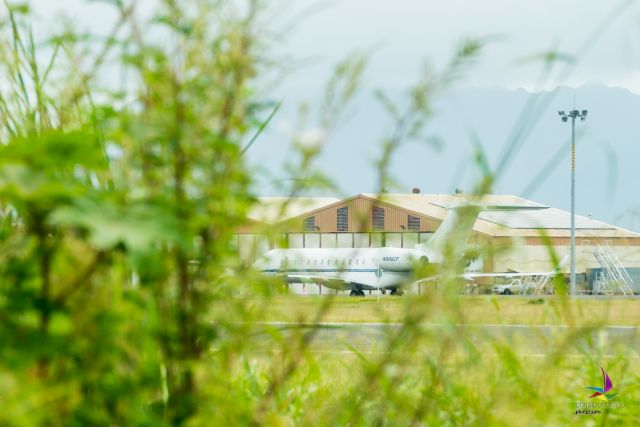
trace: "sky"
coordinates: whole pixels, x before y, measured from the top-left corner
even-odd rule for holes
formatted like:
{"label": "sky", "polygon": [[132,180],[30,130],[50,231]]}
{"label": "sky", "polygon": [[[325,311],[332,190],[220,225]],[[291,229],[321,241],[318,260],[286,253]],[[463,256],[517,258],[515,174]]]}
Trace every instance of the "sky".
{"label": "sky", "polygon": [[[465,37],[489,37],[493,41],[464,84],[475,87],[504,86],[512,88],[533,86],[540,69],[535,63],[522,64],[522,59],[553,48],[571,54],[576,52],[613,11],[627,5],[582,58],[581,64],[569,81],[560,83],[578,84],[588,81],[600,81],[640,93],[640,78],[637,71],[640,64],[640,8],[636,1],[568,0],[531,0],[527,1],[497,0],[470,1],[466,0],[337,0],[297,1],[271,0],[268,25],[273,31],[285,33],[285,42],[276,49],[300,59],[306,59],[309,65],[301,68],[298,78],[308,82],[313,78],[327,74],[331,64],[357,50],[374,51],[368,80],[371,85],[390,87],[402,87],[414,77],[421,64],[426,60],[440,66],[447,61],[458,42]],[[112,16],[104,3],[79,0],[31,0],[32,9],[42,18],[42,25],[55,26],[61,11],[78,23],[78,28],[107,29]],[[144,12],[153,1],[141,0],[139,10]]]}
{"label": "sky", "polygon": [[[373,83],[387,87],[403,85],[410,81],[423,61],[428,59],[440,67],[447,61],[458,42],[465,37],[488,37],[493,41],[465,83],[474,87],[502,86],[511,87],[532,87],[539,73],[539,65],[534,63],[523,64],[521,60],[534,54],[554,49],[571,54],[575,53],[616,8],[629,2],[582,0],[557,1],[541,0],[529,1],[495,0],[472,1],[462,0],[435,1],[405,0],[395,1],[379,0],[334,0],[305,18],[293,32],[285,48],[298,56],[317,56],[324,64],[334,62],[356,49],[375,49],[370,79]],[[636,70],[640,64],[640,8],[631,2],[630,6],[611,23],[605,33],[594,43],[590,43],[590,51],[581,58],[581,65],[569,81],[560,83],[578,84],[594,80],[617,86],[622,86],[640,93],[640,79]]]}
{"label": "sky", "polygon": [[[566,140],[569,128],[557,122],[556,109],[571,109],[575,95],[577,107],[592,109],[588,122],[581,126],[586,144],[579,152],[579,166],[584,165],[578,180],[578,212],[629,227],[640,227],[626,215],[640,205],[631,183],[640,182],[631,159],[638,158],[633,137],[640,129],[618,125],[615,121],[626,113],[614,114],[596,103],[621,98],[624,105],[635,105],[633,94],[640,95],[640,2],[589,0],[486,0],[480,1],[458,0],[379,0],[273,1],[263,24],[272,32],[285,35],[272,49],[274,56],[291,60],[293,71],[275,86],[266,88],[272,98],[283,101],[283,108],[264,137],[248,153],[249,162],[257,169],[269,171],[269,178],[259,175],[257,193],[272,194],[278,191],[270,180],[282,178],[281,165],[290,160],[290,136],[300,102],[317,103],[334,64],[355,52],[367,52],[370,59],[363,77],[362,91],[351,107],[351,119],[327,143],[318,165],[331,175],[344,195],[376,191],[374,166],[380,139],[388,130],[388,122],[370,94],[379,88],[398,98],[415,81],[425,61],[442,70],[463,38],[487,39],[485,50],[451,92],[438,100],[442,110],[434,121],[433,130],[446,144],[441,151],[414,145],[400,151],[393,165],[400,192],[417,185],[427,192],[447,192],[459,186],[469,190],[472,173],[464,171],[472,156],[469,134],[476,133],[481,139],[490,161],[496,163],[519,110],[528,97],[526,91],[506,92],[515,89],[540,90],[541,63],[530,58],[553,49],[579,58],[569,74],[558,73],[543,89],[567,86],[577,88],[586,84],[587,90],[562,90],[539,119],[539,124],[494,190],[523,196],[539,169]],[[78,0],[36,0],[31,2],[44,27],[58,25],[61,11],[78,23],[78,29],[108,30],[111,16],[106,5]],[[564,209],[569,209],[567,178],[564,157],[539,187],[525,196]],[[593,84],[625,89],[611,94],[588,89]],[[142,0],[140,10],[146,12],[151,0]],[[617,169],[614,179],[609,171],[612,162]],[[316,131],[311,123],[308,133]]]}

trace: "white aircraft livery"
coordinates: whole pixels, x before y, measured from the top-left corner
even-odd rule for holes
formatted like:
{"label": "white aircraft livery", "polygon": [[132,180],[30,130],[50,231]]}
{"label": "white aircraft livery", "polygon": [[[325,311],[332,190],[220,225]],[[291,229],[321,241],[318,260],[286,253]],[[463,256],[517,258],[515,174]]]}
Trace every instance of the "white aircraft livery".
{"label": "white aircraft livery", "polygon": [[364,295],[364,290],[388,290],[393,294],[401,293],[400,288],[416,280],[413,276],[416,264],[440,263],[444,258],[443,254],[447,248],[463,248],[481,208],[473,205],[464,205],[450,210],[446,218],[426,244],[418,244],[415,249],[386,247],[380,248],[326,248],[276,249],[268,251],[254,266],[264,273],[281,276],[287,283],[318,283],[331,288],[351,291],[351,295]]}

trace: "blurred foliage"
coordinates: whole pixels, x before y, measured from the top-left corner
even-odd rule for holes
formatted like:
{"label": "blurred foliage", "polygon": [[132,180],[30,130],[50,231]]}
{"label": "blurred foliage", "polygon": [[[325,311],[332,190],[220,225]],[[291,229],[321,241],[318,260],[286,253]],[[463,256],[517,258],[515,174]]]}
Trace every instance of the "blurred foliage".
{"label": "blurred foliage", "polygon": [[[453,286],[405,300],[401,327],[384,338],[381,350],[367,354],[354,347],[347,354],[317,351],[317,328],[255,330],[279,287],[240,261],[233,234],[256,201],[250,190],[251,176],[242,156],[269,123],[281,104],[260,93],[259,76],[275,64],[269,61],[261,17],[267,6],[258,0],[243,2],[157,0],[152,17],[140,18],[137,1],[108,0],[117,17],[108,35],[79,34],[68,28],[44,41],[34,41],[29,6],[4,4],[0,26],[0,276],[0,426],[53,425],[464,425],[563,424],[576,422],[571,405],[578,398],[567,384],[589,385],[601,355],[585,350],[579,366],[563,357],[563,351],[598,325],[559,334],[550,356],[532,363],[503,342],[464,329],[465,314]],[[292,137],[294,150],[285,189],[292,197],[314,188],[335,188],[314,163],[330,133],[338,127],[359,86],[368,58],[360,53],[337,65],[318,110],[301,106],[300,127]],[[393,121],[393,129],[382,141],[382,154],[378,162],[380,193],[393,185],[388,166],[396,149],[409,139],[435,143],[425,127],[432,113],[432,98],[459,78],[481,51],[483,40],[466,40],[443,71],[428,69],[403,101],[377,94]],[[638,391],[625,386],[638,382],[625,358],[610,363],[629,401],[637,401]],[[450,247],[440,275],[456,277],[465,265],[459,259],[460,247]],[[335,301],[330,295],[298,321],[321,322]],[[635,419],[631,410],[606,414],[602,420],[631,425]],[[492,172],[479,153],[483,177],[477,195],[491,190]],[[563,298],[554,316],[571,325],[571,305]],[[443,328],[425,330],[418,325],[436,319]],[[273,237],[280,231],[274,227],[263,232]],[[118,84],[112,76],[125,75]]]}
{"label": "blurred foliage", "polygon": [[[67,32],[44,43],[34,41],[28,7],[6,7],[2,28],[2,67],[9,84],[1,87],[2,127],[0,190],[3,212],[0,314],[2,343],[2,424],[29,425],[36,424],[177,424],[196,418],[203,403],[200,371],[216,331],[205,317],[210,302],[225,294],[225,288],[215,285],[239,264],[230,245],[234,228],[242,224],[253,199],[248,190],[250,181],[239,148],[246,133],[258,126],[263,109],[254,93],[254,77],[262,65],[255,21],[260,5],[254,1],[239,9],[210,2],[192,1],[188,6],[171,1],[157,2],[155,14],[146,22],[137,17],[136,2],[111,2],[118,17],[109,38]],[[126,71],[129,79],[125,86],[114,85],[105,75]]]}

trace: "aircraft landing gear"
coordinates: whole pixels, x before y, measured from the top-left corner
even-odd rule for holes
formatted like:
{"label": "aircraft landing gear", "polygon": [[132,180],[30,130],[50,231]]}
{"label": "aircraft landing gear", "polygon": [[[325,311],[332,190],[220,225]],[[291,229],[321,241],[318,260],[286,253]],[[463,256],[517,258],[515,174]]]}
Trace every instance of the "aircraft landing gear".
{"label": "aircraft landing gear", "polygon": [[405,293],[401,290],[395,288],[390,290],[390,295],[396,296],[400,296],[404,294]]}
{"label": "aircraft landing gear", "polygon": [[358,296],[364,297],[365,296],[365,292],[363,290],[359,289],[352,289],[349,295],[353,297]]}

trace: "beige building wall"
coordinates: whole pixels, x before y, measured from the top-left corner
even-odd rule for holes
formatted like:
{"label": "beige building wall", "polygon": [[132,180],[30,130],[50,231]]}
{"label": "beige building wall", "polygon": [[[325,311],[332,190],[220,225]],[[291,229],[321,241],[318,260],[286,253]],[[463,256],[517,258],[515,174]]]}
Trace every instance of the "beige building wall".
{"label": "beige building wall", "polygon": [[[542,244],[521,244],[509,246],[501,246],[495,247],[493,270],[497,272],[514,271],[549,271],[553,269],[551,250],[555,252],[559,261],[566,259],[561,270],[566,273],[570,271],[569,258],[570,249],[568,244],[554,245],[550,247]],[[601,267],[594,254],[599,244],[604,244],[610,239],[602,239],[598,242],[590,239],[591,244],[576,244],[576,271],[583,274],[588,269]],[[621,244],[608,246],[624,267],[629,268],[640,268],[640,246]]]}
{"label": "beige building wall", "polygon": [[399,232],[408,231],[408,216],[411,215],[420,218],[420,232],[433,232],[441,222],[430,217],[393,206],[382,202],[374,201],[364,197],[356,197],[345,202],[312,212],[299,218],[299,231],[302,231],[302,226],[304,219],[314,215],[316,225],[321,233],[329,233],[338,232],[337,227],[337,221],[338,209],[346,207],[348,210],[348,228],[347,232],[367,232],[372,230],[372,217],[373,207],[379,207],[384,209],[384,231],[389,232]]}

